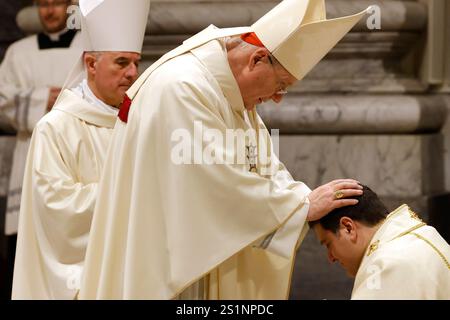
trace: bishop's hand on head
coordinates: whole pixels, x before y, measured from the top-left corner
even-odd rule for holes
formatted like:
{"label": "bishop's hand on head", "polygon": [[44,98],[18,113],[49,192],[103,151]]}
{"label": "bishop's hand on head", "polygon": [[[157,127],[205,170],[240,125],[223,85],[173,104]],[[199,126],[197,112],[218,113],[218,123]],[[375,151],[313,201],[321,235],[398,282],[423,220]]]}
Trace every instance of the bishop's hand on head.
{"label": "bishop's hand on head", "polygon": [[354,205],[358,203],[358,200],[354,199],[348,199],[348,197],[361,196],[363,188],[358,181],[351,179],[337,179],[339,180],[334,180],[315,189],[307,196],[310,202],[310,207],[308,212],[307,221],[313,221],[318,220],[334,209],[350,205]]}

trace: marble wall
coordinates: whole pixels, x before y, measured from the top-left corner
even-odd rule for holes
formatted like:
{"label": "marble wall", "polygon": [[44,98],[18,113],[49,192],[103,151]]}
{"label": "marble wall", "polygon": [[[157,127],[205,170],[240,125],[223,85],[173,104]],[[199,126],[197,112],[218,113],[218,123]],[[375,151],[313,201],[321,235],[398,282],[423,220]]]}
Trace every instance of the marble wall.
{"label": "marble wall", "polygon": [[[443,162],[442,158],[430,164],[426,160],[430,154],[443,154],[443,137],[440,133],[425,135],[295,135],[280,136],[280,157],[296,179],[303,181],[310,187],[315,187],[335,179],[351,177],[371,187],[381,198],[396,199],[401,202],[419,198],[437,193],[444,188]],[[426,206],[422,205],[414,209],[426,216]]]}

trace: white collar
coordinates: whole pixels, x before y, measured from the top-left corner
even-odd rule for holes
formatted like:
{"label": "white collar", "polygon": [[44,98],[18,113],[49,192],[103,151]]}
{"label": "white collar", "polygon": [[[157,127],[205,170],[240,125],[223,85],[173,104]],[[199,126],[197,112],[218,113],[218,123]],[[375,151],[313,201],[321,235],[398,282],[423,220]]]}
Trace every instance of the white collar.
{"label": "white collar", "polygon": [[95,106],[72,91],[66,88],[61,94],[58,99],[58,103],[53,107],[51,112],[54,110],[59,110],[78,118],[83,121],[101,127],[113,128],[117,119],[117,115],[109,112],[105,112],[104,109]]}
{"label": "white collar", "polygon": [[61,35],[65,34],[69,29],[66,26],[65,28],[57,32],[51,33],[43,32],[53,41],[59,41]]}
{"label": "white collar", "polygon": [[206,43],[201,46],[191,50],[192,53],[202,62],[217,81],[221,88],[224,95],[230,104],[232,109],[240,113],[244,112],[245,110],[243,99],[239,87],[230,67],[227,56],[226,39],[216,39]]}
{"label": "white collar", "polygon": [[117,115],[119,110],[118,108],[109,105],[105,103],[97,97],[95,95],[90,88],[88,84],[86,79],[83,79],[78,85],[77,87],[71,89],[71,91],[78,95],[81,98],[87,101],[87,102],[101,111],[106,112],[110,114]]}

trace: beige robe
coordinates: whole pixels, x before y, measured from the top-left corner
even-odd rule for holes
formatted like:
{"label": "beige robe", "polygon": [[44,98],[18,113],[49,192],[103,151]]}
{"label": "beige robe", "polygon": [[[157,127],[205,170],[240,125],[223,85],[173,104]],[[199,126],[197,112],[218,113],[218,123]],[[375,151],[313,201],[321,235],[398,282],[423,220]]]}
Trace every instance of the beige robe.
{"label": "beige robe", "polygon": [[437,299],[450,300],[450,246],[433,227],[428,226],[420,220],[414,212],[407,206],[403,205],[391,213],[386,220],[377,231],[368,247],[356,276],[351,299],[411,299],[420,300]]}
{"label": "beige robe", "polygon": [[26,168],[20,214],[12,294],[12,299],[73,299],[79,287],[80,280],[94,207],[97,196],[97,187],[117,112],[108,112],[89,103],[73,92],[66,89],[61,96],[60,102],[45,116],[37,124],[32,137]]}
{"label": "beige robe", "polygon": [[73,38],[70,48],[56,48],[40,50],[36,34],[13,43],[8,49],[0,67],[0,116],[17,131],[17,136],[13,159],[13,163],[10,176],[5,227],[5,233],[8,235],[17,234],[19,208],[26,157],[29,146],[31,134],[35,125],[46,112],[50,87],[62,87],[66,78],[74,64],[81,54],[81,37],[79,33]]}
{"label": "beige robe", "polygon": [[[274,170],[272,175],[264,174],[263,164],[259,161],[263,152],[271,153],[271,144],[267,130],[255,111],[245,111],[241,95],[228,63],[226,49],[221,41],[213,40],[202,46],[168,61],[152,71],[145,81],[137,79],[137,86],[142,86],[133,100],[127,124],[117,121],[102,178],[88,246],[80,295],[81,299],[167,299],[180,298],[231,299],[284,299],[288,297],[296,250],[307,230],[305,223],[309,205],[307,196],[311,190],[303,183],[295,181],[273,153],[270,165]],[[250,160],[242,164],[210,164],[195,162],[195,150],[206,145],[193,139],[192,164],[177,164],[173,156],[179,154],[180,130],[194,138],[196,121],[200,121],[204,130],[215,130],[224,137],[227,129],[254,129],[260,132],[262,138],[257,141],[256,171]],[[222,147],[215,150],[220,154],[237,155],[237,147]],[[276,230],[271,242],[268,246],[266,237]]]}

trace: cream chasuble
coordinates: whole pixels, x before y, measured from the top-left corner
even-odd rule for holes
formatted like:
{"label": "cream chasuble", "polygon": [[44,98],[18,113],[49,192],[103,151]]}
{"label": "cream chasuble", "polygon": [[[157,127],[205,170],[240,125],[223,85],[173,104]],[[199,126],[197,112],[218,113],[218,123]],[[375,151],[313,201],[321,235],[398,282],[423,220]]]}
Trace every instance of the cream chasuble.
{"label": "cream chasuble", "polygon": [[97,195],[97,187],[118,109],[107,106],[94,97],[85,82],[72,91],[67,89],[62,93],[59,103],[45,116],[39,121],[33,133],[27,160],[20,214],[12,297],[14,299],[73,299],[79,287],[93,211]]}
{"label": "cream chasuble", "polygon": [[78,32],[68,48],[50,48],[40,49],[37,34],[16,42],[9,47],[0,67],[0,116],[17,131],[17,136],[9,185],[7,204],[7,213],[5,223],[5,233],[9,235],[17,233],[19,211],[21,192],[26,160],[31,134],[36,123],[45,115],[50,87],[62,87],[66,78],[74,64],[81,54],[81,38]]}
{"label": "cream chasuble", "polygon": [[[307,186],[294,180],[272,152],[272,147],[267,130],[255,111],[247,114],[236,82],[229,66],[223,41],[213,40],[191,51],[159,65],[143,83],[133,100],[127,123],[117,120],[102,177],[91,231],[80,293],[81,299],[164,299],[187,298],[224,299],[284,299],[288,297],[293,265],[296,251],[307,230],[305,222],[309,206],[307,196],[310,190]],[[210,146],[209,142],[195,140],[204,133],[204,140],[216,136],[215,154],[236,156],[239,151],[236,145],[230,146],[220,142],[220,137],[225,137],[227,130],[246,130],[251,128],[260,133],[255,139],[248,138],[245,148],[256,148],[255,162],[251,160],[241,163],[219,163],[202,158]],[[260,161],[264,153],[272,154],[271,161],[267,166]],[[272,174],[267,174],[267,167],[273,169]]]}
{"label": "cream chasuble", "polygon": [[414,212],[407,206],[403,205],[391,213],[374,236],[364,256],[356,276],[351,299],[412,299],[416,300],[435,299],[450,300],[450,246],[433,227],[428,226],[420,220]]}

